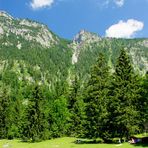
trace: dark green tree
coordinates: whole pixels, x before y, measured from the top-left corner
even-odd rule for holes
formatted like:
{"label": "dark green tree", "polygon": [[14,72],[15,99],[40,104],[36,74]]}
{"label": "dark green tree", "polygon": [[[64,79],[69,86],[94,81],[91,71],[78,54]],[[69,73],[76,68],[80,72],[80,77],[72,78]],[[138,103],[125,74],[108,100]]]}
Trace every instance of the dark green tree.
{"label": "dark green tree", "polygon": [[117,64],[115,68],[115,73],[113,74],[113,78],[112,87],[110,95],[111,95],[109,105],[108,103],[108,108],[110,124],[109,123],[110,129],[111,134],[112,132],[112,137],[113,137],[117,136],[121,138],[126,137],[128,138],[129,136],[138,132],[141,119],[140,118],[140,111],[138,108],[138,103],[140,103],[141,95],[140,96],[141,90],[139,83],[140,85],[138,78],[134,72],[131,63],[130,59],[125,51],[126,50],[121,50],[120,56],[119,57],[117,61]]}
{"label": "dark green tree", "polygon": [[69,128],[68,135],[73,136],[82,136],[83,134],[83,127],[85,115],[85,105],[83,99],[80,95],[80,82],[77,75],[75,73],[74,78],[71,82],[71,85],[69,89],[68,98],[67,96],[68,100],[68,108],[70,113]]}
{"label": "dark green tree", "polygon": [[50,125],[49,129],[51,134],[51,137],[54,138],[65,136],[66,136],[67,131],[69,128],[69,124],[67,124],[67,123],[69,119],[69,115],[70,117],[69,111],[67,107],[67,99],[63,96],[62,96],[58,98],[53,101],[53,103],[50,102],[49,109],[49,121]]}
{"label": "dark green tree", "polygon": [[148,71],[145,76],[144,82],[143,86],[144,84],[144,111],[147,122],[148,120]]}
{"label": "dark green tree", "polygon": [[147,71],[143,80],[142,86],[143,86],[142,96],[142,100],[140,106],[141,104],[141,115],[144,119],[144,131],[147,132],[148,130],[148,73]]}
{"label": "dark green tree", "polygon": [[72,135],[76,137],[84,137],[84,133],[85,127],[84,129],[86,115],[85,110],[85,104],[82,96],[80,95],[78,95],[76,99],[77,100],[74,104],[73,108],[71,109],[70,116],[71,114],[70,118],[70,122],[71,120],[70,125],[71,125],[69,130],[73,129],[73,131],[71,131],[71,135]]}
{"label": "dark green tree", "polygon": [[107,63],[103,54],[101,52],[96,63],[93,67],[91,71],[91,75],[89,80],[88,85],[86,89],[85,101],[86,105],[86,121],[85,132],[86,137],[93,138],[95,139],[102,135],[102,132],[104,131],[101,131],[106,123],[107,117],[107,104],[108,100],[109,84],[109,68],[107,65]]}
{"label": "dark green tree", "polygon": [[10,117],[14,115],[12,114],[11,113],[11,107],[12,103],[10,97],[11,90],[9,86],[7,86],[4,84],[0,82],[0,139],[4,138],[8,138],[8,132],[10,128]]}
{"label": "dark green tree", "polygon": [[49,138],[48,127],[47,114],[48,114],[46,106],[46,99],[43,93],[43,89],[37,84],[35,84],[31,89],[31,93],[28,99],[27,108],[26,106],[25,116],[22,133],[23,139],[29,141],[33,142],[38,141],[44,140]]}
{"label": "dark green tree", "polygon": [[10,96],[11,100],[10,113],[13,115],[9,117],[9,123],[8,138],[10,139],[15,138],[19,138],[21,137],[21,133],[22,119],[24,111],[24,107],[26,106],[23,105],[25,100],[24,101],[25,96],[23,92],[25,91],[25,88],[23,86],[21,81],[18,82],[20,83],[18,83],[16,88],[11,90],[11,92]]}
{"label": "dark green tree", "polygon": [[13,98],[14,96],[11,95],[11,105],[9,110],[9,114],[11,114],[11,116],[9,116],[9,121],[8,126],[9,124],[8,133],[7,137],[10,139],[16,138],[20,138],[21,134],[21,126],[23,111],[24,111],[23,108],[22,101],[18,94],[18,95],[14,97],[16,98]]}
{"label": "dark green tree", "polygon": [[80,86],[78,78],[76,74],[75,73],[74,78],[75,79],[71,80],[71,83],[68,94],[68,109],[71,110],[73,108],[74,104],[75,104],[79,89]]}

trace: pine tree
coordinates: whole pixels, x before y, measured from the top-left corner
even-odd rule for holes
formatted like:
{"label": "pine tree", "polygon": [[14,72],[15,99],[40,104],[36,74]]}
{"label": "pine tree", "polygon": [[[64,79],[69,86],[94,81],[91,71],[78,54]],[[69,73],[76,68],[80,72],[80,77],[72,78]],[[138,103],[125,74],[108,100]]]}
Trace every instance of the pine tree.
{"label": "pine tree", "polygon": [[[23,111],[22,100],[19,98],[13,98],[14,96],[12,97],[11,95],[11,106],[9,108],[9,115],[10,113],[9,120],[9,124],[8,122],[9,127],[7,137],[8,139],[19,138],[20,138],[21,130],[21,120]],[[17,97],[16,95],[15,97]],[[15,100],[12,100],[13,99]]]}
{"label": "pine tree", "polygon": [[49,119],[50,125],[49,129],[51,134],[51,137],[54,138],[65,136],[66,136],[67,131],[69,127],[69,123],[68,125],[67,122],[69,119],[69,111],[67,107],[67,99],[63,96],[62,96],[58,98],[53,101],[54,102],[49,105],[50,110],[49,108]]}
{"label": "pine tree", "polygon": [[148,121],[148,71],[145,76],[144,85],[144,99],[145,97],[144,102],[144,111],[146,120]]}
{"label": "pine tree", "polygon": [[76,101],[77,96],[79,89],[80,86],[77,75],[75,74],[74,78],[71,83],[71,85],[69,89],[68,96],[68,108],[70,111],[73,107]]}
{"label": "pine tree", "polygon": [[97,62],[92,69],[91,72],[90,81],[89,79],[88,85],[86,89],[85,101],[86,105],[86,121],[85,132],[86,137],[93,138],[95,139],[102,135],[102,133],[101,128],[102,130],[105,124],[106,126],[107,118],[107,104],[108,100],[109,84],[109,68],[107,65],[107,63],[103,54],[101,52],[97,61]]}
{"label": "pine tree", "polygon": [[112,133],[112,137],[119,136],[122,140],[122,137],[127,137],[127,138],[132,134],[138,132],[139,128],[140,120],[140,116],[138,108],[138,101],[139,103],[141,97],[140,94],[140,87],[138,79],[134,72],[129,58],[125,51],[126,50],[121,50],[121,53],[118,59],[117,64],[115,70],[114,77],[112,85],[111,96],[110,101],[108,105],[108,109],[110,122],[109,126],[111,127],[110,132]]}
{"label": "pine tree", "polygon": [[84,128],[86,115],[85,112],[85,104],[82,96],[78,95],[76,99],[77,100],[74,105],[72,110],[71,111],[71,123],[73,131],[73,133],[75,137],[84,137],[84,130],[85,130]]}
{"label": "pine tree", "polygon": [[13,88],[10,95],[11,99],[11,103],[12,102],[10,107],[10,111],[12,115],[11,117],[10,115],[9,122],[9,127],[10,127],[8,131],[8,137],[9,139],[16,138],[20,138],[21,136],[21,132],[22,118],[24,110],[24,106],[23,103],[24,97],[25,97],[23,93],[24,89],[24,87],[22,87],[22,82],[20,82],[16,85],[18,86],[14,89]]}
{"label": "pine tree", "polygon": [[147,133],[148,129],[148,73],[147,71],[143,80],[143,86],[142,84],[143,88],[142,95],[141,110],[139,111],[141,111],[141,115],[143,119],[144,117],[144,129]]}
{"label": "pine tree", "polygon": [[80,83],[78,79],[78,77],[75,73],[74,80],[73,78],[72,83],[69,90],[68,99],[68,108],[70,113],[69,128],[68,135],[73,136],[78,136],[78,137],[83,135],[83,127],[85,115],[85,105],[82,97],[80,97]]}
{"label": "pine tree", "polygon": [[77,101],[78,90],[79,90],[78,78],[75,73],[74,79],[71,81],[71,85],[68,91],[69,91],[68,94],[67,99],[68,97],[68,108],[70,113],[69,128],[70,130],[68,131],[68,135],[72,136],[76,136],[76,133],[75,128],[76,128],[75,124],[76,120],[75,119],[77,115],[75,112],[75,105]]}
{"label": "pine tree", "polygon": [[22,105],[22,101],[20,95],[21,95],[16,88],[16,90],[11,89],[10,86],[6,86],[5,84],[1,83],[0,84],[0,110],[1,118],[0,122],[1,132],[0,132],[3,138],[13,139],[14,138],[20,138],[21,120],[22,112],[23,110]]}
{"label": "pine tree", "polygon": [[10,125],[10,117],[14,115],[11,114],[11,109],[10,111],[11,106],[10,91],[11,93],[10,88],[11,87],[9,87],[4,84],[0,82],[0,139],[4,138],[8,138],[8,132],[10,128],[9,123]]}
{"label": "pine tree", "polygon": [[41,86],[40,85],[39,87],[37,83],[32,89],[31,91],[31,95],[28,100],[28,104],[25,113],[25,117],[24,122],[25,122],[23,126],[22,135],[23,135],[23,139],[28,141],[29,139],[32,142],[44,140],[49,138],[48,131],[47,113],[45,112],[47,111],[46,106],[46,99],[43,94]]}

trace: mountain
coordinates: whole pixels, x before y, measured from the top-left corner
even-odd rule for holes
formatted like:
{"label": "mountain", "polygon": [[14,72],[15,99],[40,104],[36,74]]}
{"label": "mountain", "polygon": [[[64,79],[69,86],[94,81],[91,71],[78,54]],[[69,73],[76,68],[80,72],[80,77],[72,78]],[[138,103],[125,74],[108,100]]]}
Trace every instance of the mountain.
{"label": "mountain", "polygon": [[30,20],[24,19],[16,19],[11,16],[5,12],[0,12],[0,33],[1,31],[0,38],[0,77],[2,81],[8,84],[11,79],[16,80],[22,81],[28,84],[32,83],[39,80],[39,83],[48,85],[50,89],[54,89],[54,86],[59,83],[63,83],[68,76],[68,70],[71,65],[71,61],[72,51],[68,48],[69,41],[60,38],[49,30],[45,25]]}
{"label": "mountain", "polygon": [[84,82],[86,82],[89,76],[90,68],[95,62],[97,57],[98,57],[99,52],[103,52],[105,55],[108,62],[108,64],[111,68],[110,71],[114,73],[114,68],[116,64],[116,60],[120,53],[120,49],[125,49],[129,55],[133,64],[133,67],[135,71],[141,75],[144,75],[148,69],[148,39],[126,39],[106,38],[102,38],[95,34],[83,30],[78,34],[77,34],[70,46],[73,50],[72,63],[75,67],[76,70],[79,75],[80,79]]}
{"label": "mountain", "polygon": [[[21,37],[25,39],[26,41],[31,42],[36,42],[40,44],[45,47],[51,47],[53,45],[58,43],[59,39],[50,31],[49,30],[45,25],[25,19],[15,19],[10,15],[5,12],[1,11],[3,12],[0,12],[0,22],[1,20],[0,28],[0,32],[1,34],[5,34],[6,36],[13,35],[15,35],[18,40],[20,36]],[[18,44],[18,48],[21,48],[21,44]]]}
{"label": "mountain", "polygon": [[111,68],[111,72],[113,72],[117,57],[119,57],[120,49],[124,48],[130,56],[134,68],[136,72],[142,75],[148,71],[148,39],[126,39],[104,38],[94,33],[89,32],[85,30],[81,30],[74,38],[74,39],[70,41],[59,37],[50,30],[48,28],[46,25],[27,19],[22,19],[14,18],[6,12],[2,11],[0,13],[0,81],[5,83],[14,87],[16,81],[18,83],[22,82],[26,84],[32,83],[36,81],[41,84],[45,84],[53,91],[60,94],[66,88],[64,87],[69,85],[75,74],[79,75],[80,82],[85,82],[89,76],[90,67],[94,64],[98,56],[99,52],[103,52],[105,56],[108,61],[108,64]]}

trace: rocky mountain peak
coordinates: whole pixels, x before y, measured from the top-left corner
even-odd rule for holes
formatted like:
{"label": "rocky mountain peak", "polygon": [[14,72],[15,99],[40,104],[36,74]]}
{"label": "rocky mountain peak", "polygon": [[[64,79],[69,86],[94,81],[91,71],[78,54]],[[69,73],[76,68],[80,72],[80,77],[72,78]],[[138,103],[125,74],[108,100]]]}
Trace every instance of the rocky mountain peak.
{"label": "rocky mountain peak", "polygon": [[89,43],[101,40],[101,36],[100,38],[97,34],[89,32],[83,29],[84,30],[82,30],[74,37],[73,42],[77,43],[88,42]]}
{"label": "rocky mountain peak", "polygon": [[11,20],[13,19],[13,17],[5,11],[0,11],[0,17],[4,17]]}
{"label": "rocky mountain peak", "polygon": [[27,19],[20,19],[14,18],[6,12],[4,11],[0,11],[0,34],[3,35],[5,34],[8,38],[11,35],[15,35],[19,39],[20,37],[30,42],[31,41],[36,42],[43,46],[44,47],[51,47],[53,45],[57,44],[58,40],[59,40],[57,36],[52,33],[48,28],[47,26],[37,22]]}

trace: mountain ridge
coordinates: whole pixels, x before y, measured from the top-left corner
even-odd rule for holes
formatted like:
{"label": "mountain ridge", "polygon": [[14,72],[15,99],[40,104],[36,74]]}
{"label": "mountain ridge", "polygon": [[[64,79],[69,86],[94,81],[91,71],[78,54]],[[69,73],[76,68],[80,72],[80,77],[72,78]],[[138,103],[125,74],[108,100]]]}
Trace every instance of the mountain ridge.
{"label": "mountain ridge", "polygon": [[[15,18],[11,15],[5,11],[4,10],[0,10],[0,17],[5,17],[11,19],[11,20],[14,19],[20,22],[20,25],[24,25],[28,26],[26,25],[33,27],[33,26],[35,27],[39,26],[43,26],[47,28],[48,30],[48,31],[52,32],[47,25],[41,22],[35,21],[37,20],[33,20],[26,18]],[[88,31],[88,30],[82,28],[73,38],[72,40],[71,38],[71,41],[80,42],[78,41],[77,40],[78,37],[76,36],[81,36],[82,34],[82,37],[84,40],[83,35],[87,34],[85,35],[89,35],[93,38],[94,37],[105,39],[114,39],[114,37],[103,37],[98,35],[97,33]],[[134,37],[136,38],[130,38],[126,40],[137,39],[148,39],[148,38],[138,38]],[[61,37],[59,37],[66,40],[70,40],[62,37]],[[127,39],[125,38],[116,38],[119,39]],[[58,35],[54,33],[57,37],[58,37]]]}
{"label": "mountain ridge", "polygon": [[73,78],[75,74],[79,76],[80,81],[83,83],[87,80],[89,76],[90,68],[95,62],[100,52],[104,53],[109,65],[112,73],[116,64],[116,60],[120,53],[120,49],[125,49],[129,55],[131,59],[135,72],[144,75],[148,70],[148,39],[121,39],[101,37],[98,35],[85,30],[81,30],[74,38],[74,39],[70,41],[60,37],[51,31],[47,26],[31,20],[25,19],[15,19],[10,15],[4,12],[0,12],[0,67],[1,65],[0,73],[0,77],[3,77],[7,70],[7,73],[13,73],[16,75],[16,79],[22,81],[26,81],[26,83],[33,83],[38,79],[39,83],[48,85],[50,89],[56,91],[56,88],[59,87],[59,82],[62,87],[61,92],[64,87],[65,83],[70,83]]}

